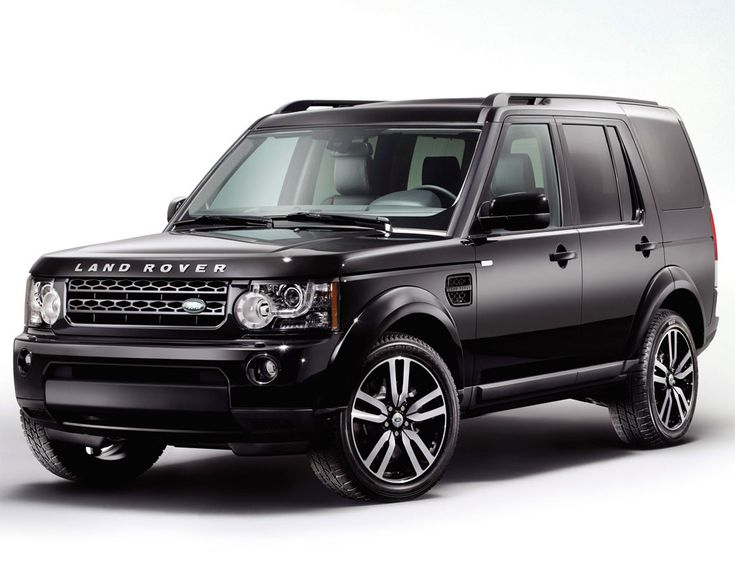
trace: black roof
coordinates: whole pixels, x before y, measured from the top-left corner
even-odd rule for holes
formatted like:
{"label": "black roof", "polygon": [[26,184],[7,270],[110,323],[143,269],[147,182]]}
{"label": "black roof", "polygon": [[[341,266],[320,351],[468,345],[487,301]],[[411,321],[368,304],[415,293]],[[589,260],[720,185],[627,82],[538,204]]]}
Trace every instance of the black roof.
{"label": "black roof", "polygon": [[519,93],[497,93],[485,97],[394,101],[301,100],[286,104],[257,122],[252,128],[270,128],[323,125],[364,124],[369,123],[462,124],[471,125],[480,124],[492,119],[495,112],[501,109],[512,108],[520,113],[524,109],[534,109],[537,113],[539,108],[569,112],[578,111],[623,114],[620,104],[629,104],[657,106],[657,102],[634,99],[598,96]]}

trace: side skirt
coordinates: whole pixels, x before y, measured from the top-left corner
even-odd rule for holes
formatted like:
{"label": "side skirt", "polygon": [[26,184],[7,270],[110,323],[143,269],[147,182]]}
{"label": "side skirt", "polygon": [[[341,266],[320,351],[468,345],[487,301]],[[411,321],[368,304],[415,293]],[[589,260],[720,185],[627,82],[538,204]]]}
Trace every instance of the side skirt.
{"label": "side skirt", "polygon": [[609,363],[523,378],[468,387],[464,388],[461,401],[463,417],[471,417],[487,413],[571,398],[588,398],[598,401],[604,399],[604,391],[614,387],[625,380],[626,373],[636,361],[618,361]]}

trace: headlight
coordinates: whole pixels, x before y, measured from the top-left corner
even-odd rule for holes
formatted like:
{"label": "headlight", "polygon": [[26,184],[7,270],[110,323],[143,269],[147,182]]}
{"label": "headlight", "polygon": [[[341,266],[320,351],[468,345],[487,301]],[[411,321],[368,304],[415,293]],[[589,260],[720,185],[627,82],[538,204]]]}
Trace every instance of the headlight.
{"label": "headlight", "polygon": [[46,281],[35,281],[29,278],[27,304],[27,325],[31,327],[39,327],[44,323],[50,326],[54,324],[58,319],[61,311],[61,299],[52,282]]}
{"label": "headlight", "polygon": [[338,330],[338,284],[334,282],[310,282],[303,283],[268,281],[252,282],[249,289],[238,298],[234,307],[235,317],[244,328],[256,330],[268,327],[274,330],[316,329],[327,329]]}

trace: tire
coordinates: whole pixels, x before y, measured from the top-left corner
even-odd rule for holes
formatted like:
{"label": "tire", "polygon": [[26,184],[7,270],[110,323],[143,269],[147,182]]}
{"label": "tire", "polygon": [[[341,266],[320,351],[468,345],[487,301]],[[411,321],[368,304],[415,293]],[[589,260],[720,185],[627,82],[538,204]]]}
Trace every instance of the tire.
{"label": "tire", "polygon": [[401,501],[415,498],[427,492],[441,477],[453,454],[456,445],[459,420],[459,405],[456,385],[447,366],[438,353],[423,341],[407,334],[387,333],[374,345],[363,366],[359,381],[353,388],[346,409],[332,417],[327,430],[317,440],[309,454],[311,468],[318,479],[328,488],[340,495],[355,500]]}
{"label": "tire", "polygon": [[127,483],[149,469],[158,459],[165,448],[164,444],[140,441],[131,441],[111,442],[109,446],[94,450],[79,444],[73,444],[49,439],[44,427],[21,412],[21,424],[28,444],[38,461],[51,473],[65,479],[96,486],[113,486]]}
{"label": "tire", "polygon": [[687,323],[674,311],[663,309],[656,311],[650,322],[641,347],[639,361],[628,377],[624,389],[608,406],[615,432],[624,443],[640,448],[655,448],[675,444],[683,439],[691,423],[696,403],[698,388],[698,370],[695,343]]}

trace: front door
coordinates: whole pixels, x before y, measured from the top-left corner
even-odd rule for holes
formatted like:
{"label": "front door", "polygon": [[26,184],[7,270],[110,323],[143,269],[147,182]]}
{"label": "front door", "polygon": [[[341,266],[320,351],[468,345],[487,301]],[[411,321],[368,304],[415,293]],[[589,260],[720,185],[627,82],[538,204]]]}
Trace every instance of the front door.
{"label": "front door", "polygon": [[481,385],[515,380],[519,378],[557,373],[561,383],[573,383],[576,377],[564,377],[564,372],[577,367],[582,279],[580,238],[577,229],[565,226],[567,209],[562,195],[554,144],[558,136],[553,120],[544,118],[525,119],[505,124],[482,200],[490,200],[494,196],[517,192],[544,192],[548,196],[551,218],[549,226],[545,229],[519,232],[497,231],[478,241],[476,246],[477,276],[477,335],[474,345],[476,383]]}

